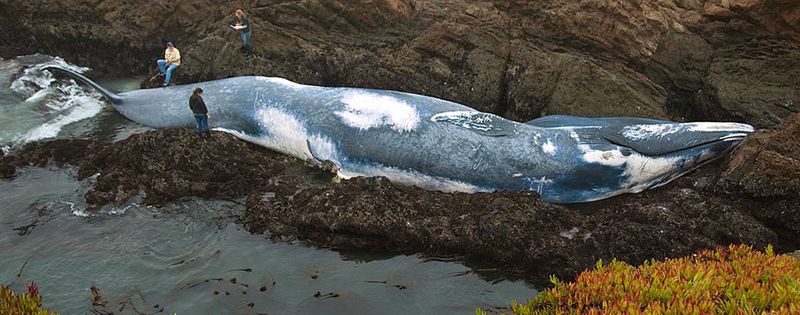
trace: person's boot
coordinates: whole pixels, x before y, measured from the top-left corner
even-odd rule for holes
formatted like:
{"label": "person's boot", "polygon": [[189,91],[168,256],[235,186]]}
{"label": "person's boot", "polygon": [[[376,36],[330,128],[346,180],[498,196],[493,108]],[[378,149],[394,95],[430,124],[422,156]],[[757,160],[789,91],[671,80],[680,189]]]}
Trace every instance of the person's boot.
{"label": "person's boot", "polygon": [[214,140],[210,131],[206,131],[208,141],[209,140]]}

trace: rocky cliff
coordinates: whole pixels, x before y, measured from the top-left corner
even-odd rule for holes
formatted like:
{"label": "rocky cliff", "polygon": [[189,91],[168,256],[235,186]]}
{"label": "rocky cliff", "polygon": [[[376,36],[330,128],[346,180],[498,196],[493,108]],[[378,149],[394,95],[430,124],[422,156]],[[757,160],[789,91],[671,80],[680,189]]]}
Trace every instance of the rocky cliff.
{"label": "rocky cliff", "polygon": [[[507,0],[248,0],[237,1],[51,0],[30,1],[0,0],[0,57],[38,52],[65,57],[68,61],[95,68],[99,72],[126,73],[152,72],[165,40],[175,41],[184,58],[177,80],[181,83],[252,74],[283,77],[302,83],[335,86],[353,86],[392,89],[440,97],[520,121],[548,114],[569,114],[593,116],[620,115],[695,120],[737,120],[763,127],[775,126],[800,108],[800,2],[793,0],[559,0],[537,1]],[[247,59],[240,55],[238,34],[228,28],[235,7],[241,7],[250,13],[256,57]]]}

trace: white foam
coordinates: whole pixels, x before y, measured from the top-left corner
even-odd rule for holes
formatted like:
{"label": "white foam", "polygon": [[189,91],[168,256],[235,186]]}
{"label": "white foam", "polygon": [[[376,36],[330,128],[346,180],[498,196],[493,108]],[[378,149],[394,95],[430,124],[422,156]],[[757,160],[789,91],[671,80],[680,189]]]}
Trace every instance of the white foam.
{"label": "white foam", "polygon": [[86,217],[90,217],[92,214],[86,211],[86,209],[78,208],[76,210],[76,204],[71,202],[65,202],[67,201],[63,202],[68,205],[69,205],[70,211],[73,215],[86,218]]}
{"label": "white foam", "polygon": [[77,210],[72,211],[72,214],[79,217],[85,217],[83,218],[89,217],[92,215],[83,209],[79,209]]}
{"label": "white foam", "polygon": [[59,57],[54,57],[52,60],[39,64],[34,65],[24,70],[22,75],[10,85],[11,90],[28,98],[32,97],[35,93],[41,89],[45,89],[51,86],[56,80],[50,72],[41,70],[39,69],[45,66],[57,66],[80,73],[90,70],[90,68],[76,66],[68,63]]}
{"label": "white foam", "polygon": [[87,93],[77,85],[69,86],[67,95],[50,102],[49,107],[56,109],[59,107],[66,108],[54,118],[30,130],[22,135],[18,140],[24,143],[55,137],[59,134],[63,127],[69,124],[83,120],[94,116],[101,112],[103,108],[103,104],[100,95],[96,93]]}
{"label": "white foam", "polygon": [[341,101],[346,105],[344,110],[335,112],[335,114],[341,118],[343,122],[349,126],[363,130],[384,126],[389,126],[393,129],[399,132],[406,132],[415,129],[418,125],[420,120],[419,115],[413,106],[405,102],[392,97],[362,92],[348,92],[343,97]]}
{"label": "white foam", "polygon": [[[90,70],[85,67],[80,67],[66,63],[63,59],[56,57],[49,61],[31,66],[24,70],[21,76],[10,85],[10,89],[26,98],[26,102],[35,104],[42,102],[46,102],[42,108],[50,109],[46,116],[53,117],[31,129],[23,132],[13,140],[17,145],[39,140],[56,137],[61,131],[64,126],[95,116],[103,110],[102,96],[91,89],[87,90],[80,86],[73,80],[69,80],[62,84],[56,80],[50,72],[39,70],[45,66],[57,66],[81,73]],[[56,97],[48,100],[52,96]]]}
{"label": "white foam", "polygon": [[128,209],[129,209],[134,206],[138,207],[139,205],[135,203],[132,203],[124,207],[119,208],[111,207],[106,211],[104,211],[104,213],[112,215],[122,215],[126,213]]}
{"label": "white foam", "polygon": [[36,92],[31,96],[26,99],[25,102],[31,103],[35,103],[40,101],[42,100],[52,93],[52,90],[48,89],[43,89]]}

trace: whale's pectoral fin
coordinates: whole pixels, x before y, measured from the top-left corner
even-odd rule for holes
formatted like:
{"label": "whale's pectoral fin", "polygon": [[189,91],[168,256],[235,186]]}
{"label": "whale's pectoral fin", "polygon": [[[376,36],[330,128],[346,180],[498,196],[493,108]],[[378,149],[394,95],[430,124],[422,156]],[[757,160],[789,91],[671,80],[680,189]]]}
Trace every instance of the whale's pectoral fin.
{"label": "whale's pectoral fin", "polygon": [[431,121],[448,123],[462,127],[476,133],[486,136],[496,137],[511,136],[516,134],[517,128],[516,123],[492,114],[474,111],[451,111],[437,114],[431,117]]}
{"label": "whale's pectoral fin", "polygon": [[322,170],[330,172],[335,174],[338,173],[339,168],[335,162],[328,160],[324,160],[317,157],[318,156],[314,151],[310,142],[307,138],[306,140],[307,148],[313,159],[311,162],[316,166],[322,169]]}

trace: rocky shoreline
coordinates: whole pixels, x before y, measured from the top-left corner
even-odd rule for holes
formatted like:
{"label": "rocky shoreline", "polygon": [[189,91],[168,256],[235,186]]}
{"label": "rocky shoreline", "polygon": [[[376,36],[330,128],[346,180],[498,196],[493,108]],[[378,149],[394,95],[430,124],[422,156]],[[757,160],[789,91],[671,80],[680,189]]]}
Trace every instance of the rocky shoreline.
{"label": "rocky shoreline", "polygon": [[271,178],[278,175],[289,167],[302,163],[295,159],[239,140],[233,137],[218,133],[219,137],[211,141],[197,139],[192,130],[166,129],[134,135],[122,141],[114,143],[92,140],[61,140],[31,144],[12,155],[5,155],[0,163],[0,178],[14,178],[16,167],[25,166],[46,166],[51,163],[58,166],[69,165],[77,167],[77,180],[94,177],[95,184],[85,197],[90,210],[99,208],[108,204],[119,205],[140,192],[144,193],[143,203],[147,205],[158,205],[185,197],[218,198],[233,198],[246,196],[249,191],[260,187]]}
{"label": "rocky shoreline", "polygon": [[239,222],[252,233],[268,232],[275,239],[300,239],[319,246],[395,253],[417,252],[433,256],[448,256],[489,264],[520,273],[529,280],[542,283],[551,274],[567,279],[599,260],[619,259],[636,265],[647,259],[686,256],[700,249],[731,244],[749,244],[761,249],[772,243],[780,253],[800,250],[800,132],[800,114],[773,131],[762,132],[750,137],[730,156],[706,166],[661,188],[587,204],[559,205],[544,203],[532,192],[445,193],[394,184],[383,178],[360,178],[320,184],[286,173],[285,169],[302,164],[296,160],[241,141],[223,133],[215,133],[216,140],[208,141],[195,138],[190,130],[170,129],[146,132],[115,143],[87,140],[62,140],[33,144],[0,159],[1,178],[12,178],[17,167],[29,165],[72,165],[78,167],[78,179],[96,176],[96,184],[85,196],[90,207],[98,208],[106,204],[118,204],[143,191],[145,204],[157,205],[191,196],[210,198],[237,198],[247,196],[247,210]]}

